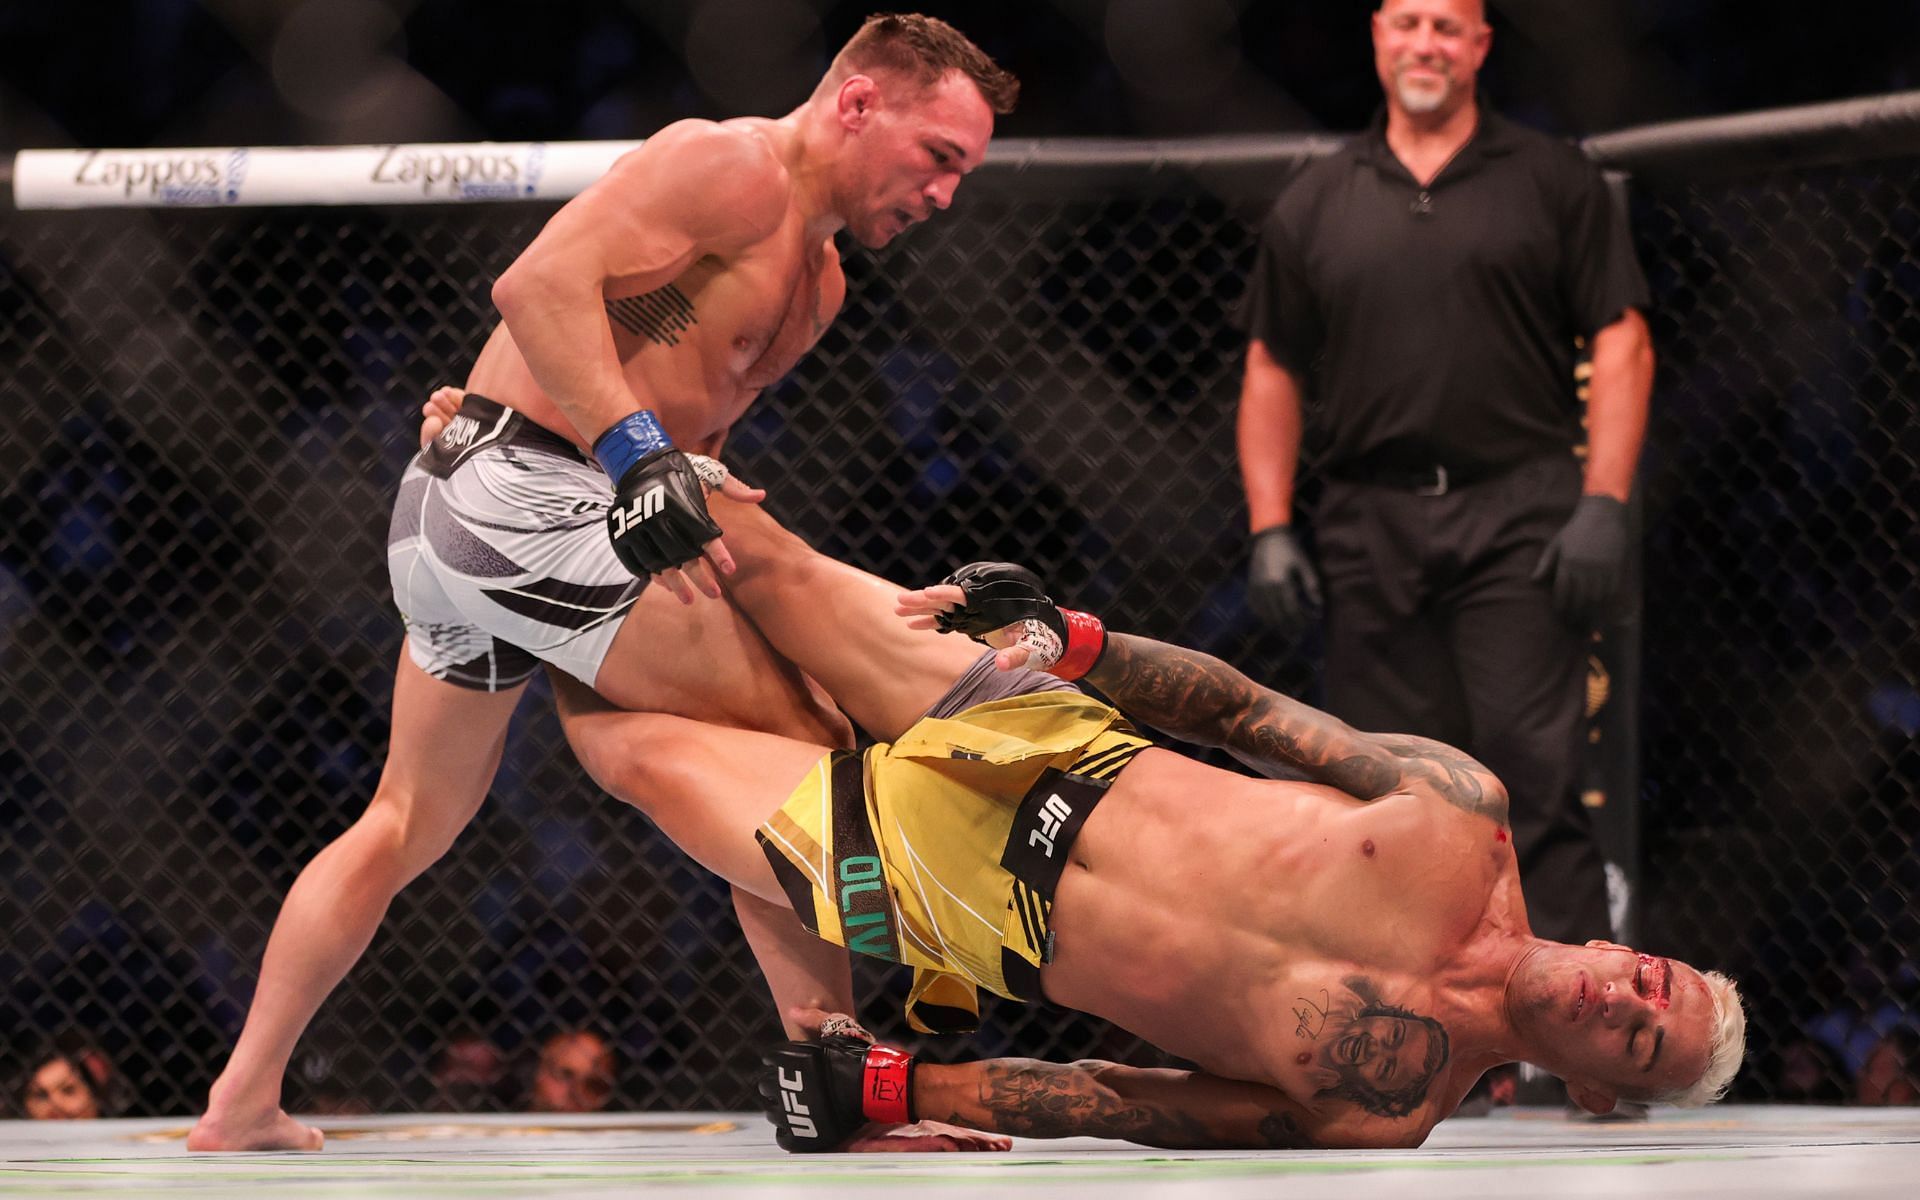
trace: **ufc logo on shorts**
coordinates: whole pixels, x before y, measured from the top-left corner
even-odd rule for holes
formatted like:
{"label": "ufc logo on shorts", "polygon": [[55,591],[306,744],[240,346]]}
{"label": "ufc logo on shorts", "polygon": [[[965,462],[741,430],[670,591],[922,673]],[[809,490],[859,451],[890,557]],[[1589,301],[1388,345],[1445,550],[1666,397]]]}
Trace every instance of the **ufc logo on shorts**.
{"label": "ufc logo on shorts", "polygon": [[615,528],[615,536],[624,537],[630,528],[657,514],[664,505],[664,485],[656,484],[635,498],[627,508],[615,507],[612,511]]}
{"label": "ufc logo on shorts", "polygon": [[1054,849],[1054,840],[1064,822],[1071,814],[1072,809],[1056,792],[1049,797],[1039,814],[1041,828],[1030,831],[1028,844],[1041,846],[1045,855],[1051,859]]}
{"label": "ufc logo on shorts", "polygon": [[781,1093],[782,1106],[786,1113],[789,1130],[795,1137],[814,1138],[819,1137],[817,1129],[810,1116],[810,1109],[798,1099],[798,1095],[805,1087],[803,1077],[797,1072],[791,1074],[783,1067],[776,1070]]}

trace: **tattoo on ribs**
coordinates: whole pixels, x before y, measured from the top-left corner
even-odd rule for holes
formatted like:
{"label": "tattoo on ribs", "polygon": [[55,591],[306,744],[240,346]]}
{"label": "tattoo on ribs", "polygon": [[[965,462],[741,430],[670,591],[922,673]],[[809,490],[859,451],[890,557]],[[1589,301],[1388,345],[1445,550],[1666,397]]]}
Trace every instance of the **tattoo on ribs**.
{"label": "tattoo on ribs", "polygon": [[636,296],[606,301],[605,306],[610,319],[628,331],[661,345],[678,345],[680,340],[679,335],[697,322],[694,306],[675,284],[670,283],[658,289]]}
{"label": "tattoo on ribs", "polygon": [[1377,1116],[1393,1118],[1409,1116],[1424,1103],[1434,1080],[1447,1065],[1450,1054],[1448,1033],[1438,1020],[1383,1001],[1372,981],[1355,975],[1343,981],[1347,993],[1337,1000],[1325,1027],[1330,1036],[1317,1049],[1317,1099],[1344,1099]]}

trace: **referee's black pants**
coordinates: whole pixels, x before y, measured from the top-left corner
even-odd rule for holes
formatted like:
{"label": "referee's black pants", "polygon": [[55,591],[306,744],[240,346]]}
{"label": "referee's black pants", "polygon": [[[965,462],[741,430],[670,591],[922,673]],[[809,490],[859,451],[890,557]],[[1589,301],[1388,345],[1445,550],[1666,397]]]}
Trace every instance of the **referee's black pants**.
{"label": "referee's black pants", "polygon": [[1510,791],[1512,827],[1530,922],[1536,935],[1577,944],[1611,936],[1603,865],[1579,791],[1589,634],[1569,628],[1553,610],[1547,586],[1529,581],[1546,544],[1570,516],[1581,489],[1581,467],[1570,455],[1530,461],[1502,474],[1434,496],[1384,484],[1329,479],[1314,523],[1327,599],[1326,703],[1329,711],[1359,729],[1426,736],[1463,749],[1488,767]]}

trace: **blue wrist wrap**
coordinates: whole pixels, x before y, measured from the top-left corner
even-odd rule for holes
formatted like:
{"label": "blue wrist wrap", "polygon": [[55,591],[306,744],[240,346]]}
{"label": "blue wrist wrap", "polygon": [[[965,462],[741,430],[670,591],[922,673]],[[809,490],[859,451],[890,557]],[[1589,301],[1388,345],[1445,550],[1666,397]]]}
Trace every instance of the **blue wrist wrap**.
{"label": "blue wrist wrap", "polygon": [[671,448],[672,444],[652,410],[642,410],[623,417],[599,436],[593,444],[594,455],[609,477],[617,484],[635,463],[654,451]]}

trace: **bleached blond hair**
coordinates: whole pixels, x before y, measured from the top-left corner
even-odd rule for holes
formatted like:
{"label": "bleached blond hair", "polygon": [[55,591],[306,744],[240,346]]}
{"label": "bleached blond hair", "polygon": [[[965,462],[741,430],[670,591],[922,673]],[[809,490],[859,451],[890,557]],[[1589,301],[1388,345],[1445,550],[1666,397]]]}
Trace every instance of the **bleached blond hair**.
{"label": "bleached blond hair", "polygon": [[1713,1005],[1713,1012],[1706,1067],[1699,1079],[1684,1088],[1650,1098],[1651,1102],[1686,1107],[1698,1107],[1713,1103],[1722,1097],[1737,1074],[1744,1060],[1746,1019],[1742,999],[1733,980],[1720,972],[1701,972]]}

